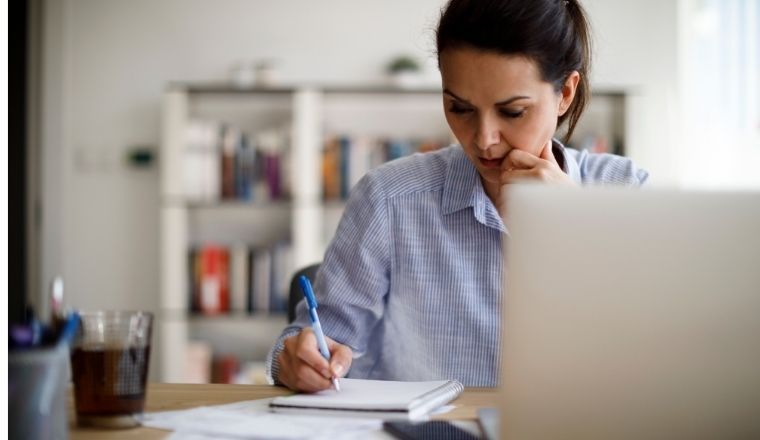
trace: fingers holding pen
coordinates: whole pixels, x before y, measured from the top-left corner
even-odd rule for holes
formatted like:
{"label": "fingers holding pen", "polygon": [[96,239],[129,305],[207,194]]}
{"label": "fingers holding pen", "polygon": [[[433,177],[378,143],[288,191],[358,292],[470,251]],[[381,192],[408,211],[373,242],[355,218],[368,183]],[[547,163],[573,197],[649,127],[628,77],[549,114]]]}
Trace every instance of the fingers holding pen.
{"label": "fingers holding pen", "polygon": [[333,388],[332,377],[340,378],[345,376],[351,367],[353,355],[352,349],[325,336],[325,340],[331,355],[330,362],[326,359],[319,350],[316,334],[311,328],[304,328],[300,333],[285,340],[283,349],[278,358],[280,369],[278,375],[279,382],[296,391],[315,392]]}
{"label": "fingers holding pen", "polygon": [[345,345],[336,342],[329,338],[326,338],[328,347],[331,353],[330,369],[333,375],[338,378],[345,376],[351,366],[353,355],[352,349]]}
{"label": "fingers holding pen", "polygon": [[330,379],[332,375],[329,370],[329,366],[327,362],[318,351],[313,332],[309,329],[305,329],[297,335],[291,336],[285,340],[283,350],[278,357],[280,367],[277,379],[283,384],[296,391],[313,392],[324,390],[332,386]]}
{"label": "fingers holding pen", "polygon": [[304,328],[299,334],[295,354],[299,359],[327,379],[331,378],[330,366],[328,362],[319,351],[317,340],[316,336],[311,328]]}
{"label": "fingers holding pen", "polygon": [[279,381],[293,390],[307,392],[315,392],[327,389],[331,387],[331,382],[315,370],[308,364],[299,359],[297,356],[289,356],[284,353],[280,358],[280,367]]}

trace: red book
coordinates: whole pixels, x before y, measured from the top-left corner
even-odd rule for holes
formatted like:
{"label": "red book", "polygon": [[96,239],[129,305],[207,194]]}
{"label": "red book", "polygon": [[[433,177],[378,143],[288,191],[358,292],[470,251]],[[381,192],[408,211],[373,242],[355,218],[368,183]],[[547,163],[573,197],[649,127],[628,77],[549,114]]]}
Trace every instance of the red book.
{"label": "red book", "polygon": [[226,249],[216,246],[204,246],[200,251],[200,276],[198,293],[199,297],[197,302],[201,313],[209,315],[224,313],[229,311],[229,254]]}
{"label": "red book", "polygon": [[219,357],[213,361],[213,375],[212,382],[217,383],[231,384],[235,382],[235,378],[239,370],[239,363],[238,358],[234,355],[230,354]]}

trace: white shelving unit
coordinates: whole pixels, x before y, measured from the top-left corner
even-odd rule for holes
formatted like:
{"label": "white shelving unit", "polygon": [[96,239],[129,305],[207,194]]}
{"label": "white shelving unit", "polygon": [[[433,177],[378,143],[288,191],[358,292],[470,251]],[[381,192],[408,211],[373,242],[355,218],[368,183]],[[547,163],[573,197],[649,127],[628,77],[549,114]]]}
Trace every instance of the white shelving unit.
{"label": "white shelving unit", "polygon": [[[321,164],[325,134],[384,136],[414,138],[453,139],[443,116],[440,89],[400,89],[384,87],[306,87],[263,89],[238,89],[225,85],[201,85],[173,84],[164,94],[161,157],[162,180],[161,235],[161,312],[158,317],[161,346],[161,380],[167,382],[183,382],[186,347],[190,340],[203,339],[221,351],[238,353],[243,360],[262,361],[275,338],[286,324],[286,318],[281,315],[235,313],[216,317],[192,316],[188,310],[188,250],[191,245],[208,241],[225,244],[242,243],[255,246],[286,238],[292,243],[294,267],[299,268],[320,261],[342,214],[344,203],[339,201],[323,202]],[[185,196],[182,163],[188,125],[192,119],[205,119],[225,122],[250,133],[273,126],[290,126],[290,196],[288,200],[261,204],[224,201],[190,202]],[[625,141],[624,121],[625,95],[619,91],[596,94],[578,132],[594,131]]]}

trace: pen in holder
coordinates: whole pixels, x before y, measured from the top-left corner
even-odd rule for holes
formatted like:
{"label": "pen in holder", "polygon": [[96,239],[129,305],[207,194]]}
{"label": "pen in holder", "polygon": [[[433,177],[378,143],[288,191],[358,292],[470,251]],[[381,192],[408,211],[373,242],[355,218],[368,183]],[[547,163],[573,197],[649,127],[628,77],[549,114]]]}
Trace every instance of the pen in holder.
{"label": "pen in holder", "polygon": [[[79,314],[73,313],[66,317],[60,330],[50,337],[52,343],[48,345],[40,345],[43,339],[38,339],[36,343],[25,345],[27,339],[13,340],[15,347],[9,351],[9,370],[8,374],[9,394],[9,438],[16,439],[42,438],[49,439],[65,439],[68,435],[68,422],[66,404],[66,387],[69,376],[69,351],[71,343],[79,328]],[[36,322],[27,326],[32,329],[41,323]],[[50,332],[48,329],[41,332]]]}

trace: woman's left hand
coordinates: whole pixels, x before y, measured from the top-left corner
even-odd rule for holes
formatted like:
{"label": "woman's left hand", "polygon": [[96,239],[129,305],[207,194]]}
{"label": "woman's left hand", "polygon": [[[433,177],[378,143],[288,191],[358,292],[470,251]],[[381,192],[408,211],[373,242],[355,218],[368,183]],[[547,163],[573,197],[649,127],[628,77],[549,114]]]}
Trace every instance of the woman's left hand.
{"label": "woman's left hand", "polygon": [[538,157],[523,150],[513,149],[508,153],[508,157],[511,167],[500,174],[502,184],[507,184],[525,182],[532,182],[536,181],[549,184],[572,185],[577,185],[560,167],[552,151],[552,141],[550,140],[540,152]]}

